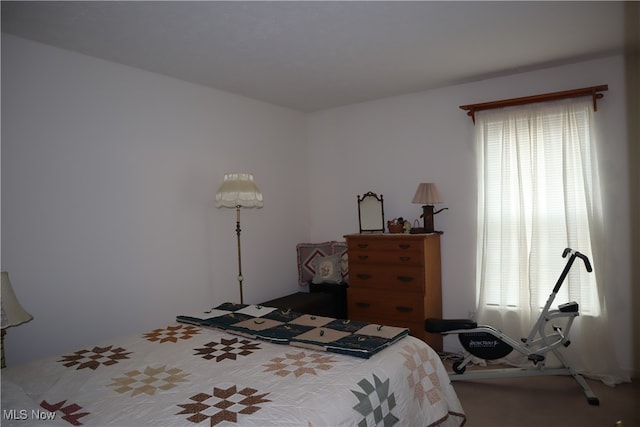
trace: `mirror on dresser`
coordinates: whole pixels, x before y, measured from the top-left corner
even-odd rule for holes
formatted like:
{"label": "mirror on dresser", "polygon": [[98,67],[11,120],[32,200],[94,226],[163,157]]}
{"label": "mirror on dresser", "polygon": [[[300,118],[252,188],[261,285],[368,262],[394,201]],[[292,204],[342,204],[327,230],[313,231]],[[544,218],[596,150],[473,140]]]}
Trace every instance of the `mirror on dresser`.
{"label": "mirror on dresser", "polygon": [[384,232],[384,207],[383,196],[369,191],[361,196],[357,196],[358,207],[359,225],[360,233],[375,232]]}

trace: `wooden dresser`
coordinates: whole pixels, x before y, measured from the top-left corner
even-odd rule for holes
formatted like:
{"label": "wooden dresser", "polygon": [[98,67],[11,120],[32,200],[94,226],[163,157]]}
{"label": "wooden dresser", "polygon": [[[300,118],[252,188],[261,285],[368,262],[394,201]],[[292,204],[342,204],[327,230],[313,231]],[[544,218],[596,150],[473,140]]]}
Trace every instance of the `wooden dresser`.
{"label": "wooden dresser", "polygon": [[348,247],[349,273],[349,287],[347,291],[347,298],[349,319],[409,328],[411,334],[426,342],[437,351],[442,351],[442,335],[427,333],[424,326],[425,319],[429,317],[442,318],[440,234],[352,234],[345,236]]}

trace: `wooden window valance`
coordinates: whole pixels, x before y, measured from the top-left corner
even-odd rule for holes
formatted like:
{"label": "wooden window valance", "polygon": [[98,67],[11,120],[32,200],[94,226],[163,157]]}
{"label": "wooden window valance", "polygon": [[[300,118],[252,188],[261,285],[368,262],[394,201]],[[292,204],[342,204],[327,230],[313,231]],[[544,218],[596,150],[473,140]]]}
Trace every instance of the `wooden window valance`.
{"label": "wooden window valance", "polygon": [[544,94],[524,97],[501,100],[476,104],[472,104],[460,106],[460,108],[467,111],[467,115],[471,117],[475,124],[475,111],[500,108],[504,107],[551,101],[563,99],[587,96],[591,96],[593,100],[594,111],[597,111],[597,99],[601,99],[604,95],[600,92],[608,90],[608,85],[595,86],[558,92]]}

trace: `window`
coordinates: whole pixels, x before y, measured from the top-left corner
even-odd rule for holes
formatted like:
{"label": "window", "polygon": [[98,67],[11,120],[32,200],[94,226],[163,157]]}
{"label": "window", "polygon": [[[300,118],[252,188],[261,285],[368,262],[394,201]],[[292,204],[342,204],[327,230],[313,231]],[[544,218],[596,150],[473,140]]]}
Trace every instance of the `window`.
{"label": "window", "polygon": [[[478,163],[478,291],[480,308],[508,311],[530,310],[533,316],[544,305],[566,262],[561,256],[564,248],[569,247],[592,257],[591,247],[593,239],[597,237],[600,205],[592,127],[592,110],[589,101],[571,100],[481,112],[476,115],[476,141],[479,150]],[[590,274],[582,267],[574,266],[555,300],[557,304],[574,300],[579,303],[581,315],[599,316],[599,298],[594,274]]]}

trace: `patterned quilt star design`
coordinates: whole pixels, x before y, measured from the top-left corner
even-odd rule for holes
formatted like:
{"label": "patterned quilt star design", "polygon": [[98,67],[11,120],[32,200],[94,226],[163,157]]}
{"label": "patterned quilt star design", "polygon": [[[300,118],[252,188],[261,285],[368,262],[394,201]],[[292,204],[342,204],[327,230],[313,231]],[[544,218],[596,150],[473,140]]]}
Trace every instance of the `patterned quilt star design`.
{"label": "patterned quilt star design", "polygon": [[121,377],[113,378],[113,382],[108,386],[116,387],[115,391],[119,393],[127,393],[131,392],[132,397],[142,393],[149,395],[154,395],[157,389],[168,390],[175,387],[178,383],[186,381],[188,374],[177,368],[167,369],[165,365],[155,368],[148,366],[142,371],[138,370],[134,370],[127,372]]}
{"label": "patterned quilt star design", "polygon": [[249,415],[261,410],[260,404],[270,402],[270,400],[265,398],[270,393],[258,394],[258,390],[252,388],[246,387],[238,391],[236,384],[227,388],[222,388],[214,387],[213,394],[201,393],[195,395],[189,398],[193,403],[179,404],[178,406],[184,409],[176,415],[191,415],[186,419],[196,424],[209,419],[209,425],[214,426],[224,421],[234,423],[238,422],[239,415]]}
{"label": "patterned quilt star design", "polygon": [[64,359],[57,361],[68,367],[77,366],[77,370],[88,368],[94,370],[96,370],[100,365],[109,366],[117,363],[123,359],[129,359],[128,355],[131,353],[122,348],[113,348],[113,346],[108,346],[106,347],[94,347],[90,350],[85,349],[77,351],[71,355],[62,356]]}
{"label": "patterned quilt star design", "polygon": [[46,410],[51,412],[55,412],[59,411],[63,414],[62,419],[75,426],[84,425],[80,422],[80,418],[86,416],[90,414],[89,412],[78,412],[83,409],[80,405],[73,403],[67,404],[65,407],[66,400],[61,401],[54,404],[51,404],[44,400],[39,405]]}
{"label": "patterned quilt star design", "polygon": [[357,383],[363,391],[350,390],[357,398],[359,402],[352,408],[365,417],[358,423],[358,427],[364,427],[374,425],[376,426],[381,425],[386,427],[395,425],[399,420],[392,412],[396,405],[395,395],[389,391],[389,379],[382,381],[373,373],[373,385],[366,377]]}
{"label": "patterned quilt star design", "polygon": [[260,349],[260,345],[259,344],[246,339],[241,340],[237,338],[233,338],[229,339],[221,338],[220,342],[212,342],[205,344],[205,348],[196,348],[196,355],[203,355],[202,357],[207,360],[215,359],[216,362],[220,362],[225,359],[236,360],[238,356],[247,356]]}
{"label": "patterned quilt star design", "polygon": [[296,378],[306,374],[317,375],[316,370],[327,371],[331,369],[336,361],[333,357],[316,353],[299,352],[297,353],[288,353],[283,357],[278,357],[271,360],[269,364],[263,365],[267,368],[264,372],[273,371],[276,376],[284,377],[294,373]]}
{"label": "patterned quilt star design", "polygon": [[191,325],[179,325],[175,326],[170,326],[163,328],[156,329],[151,332],[145,334],[144,336],[148,341],[161,343],[170,342],[176,343],[179,340],[186,340],[191,338],[195,335],[200,333],[199,329]]}
{"label": "patterned quilt star design", "polygon": [[443,399],[437,391],[440,387],[440,381],[436,371],[436,367],[426,348],[421,348],[415,345],[407,345],[403,346],[404,352],[401,353],[405,360],[404,365],[409,371],[407,378],[409,385],[414,391],[414,397],[418,402],[421,408],[423,408],[425,397],[432,406]]}

